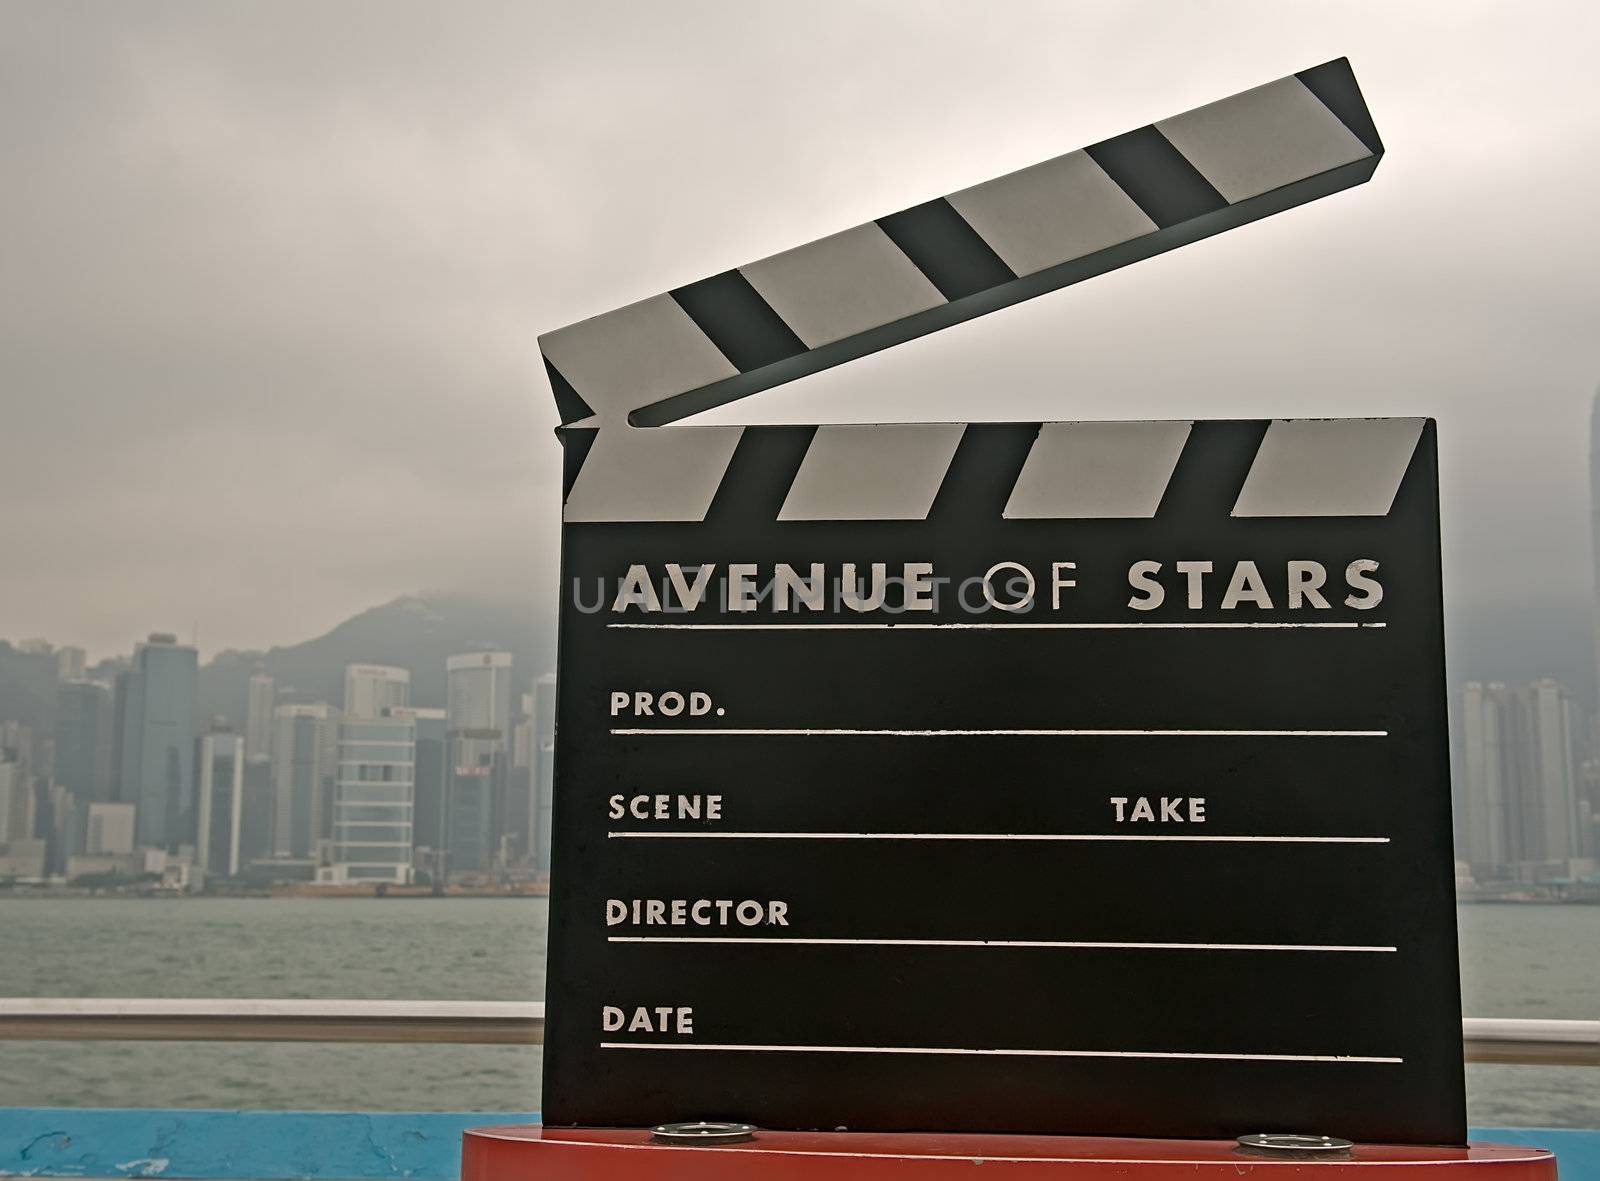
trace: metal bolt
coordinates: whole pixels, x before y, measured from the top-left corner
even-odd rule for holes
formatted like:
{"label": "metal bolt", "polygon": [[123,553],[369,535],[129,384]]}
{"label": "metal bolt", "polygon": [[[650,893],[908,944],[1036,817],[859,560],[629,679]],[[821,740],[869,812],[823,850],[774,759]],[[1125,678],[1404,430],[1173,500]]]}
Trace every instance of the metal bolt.
{"label": "metal bolt", "polygon": [[1237,1137],[1237,1143],[1241,1149],[1248,1152],[1266,1155],[1297,1156],[1330,1156],[1347,1154],[1354,1144],[1349,1140],[1322,1135],[1283,1133],[1255,1133]]}
{"label": "metal bolt", "polygon": [[666,1143],[719,1145],[743,1142],[753,1139],[756,1130],[753,1125],[735,1122],[717,1121],[689,1121],[669,1123],[655,1126],[651,1129],[653,1140]]}

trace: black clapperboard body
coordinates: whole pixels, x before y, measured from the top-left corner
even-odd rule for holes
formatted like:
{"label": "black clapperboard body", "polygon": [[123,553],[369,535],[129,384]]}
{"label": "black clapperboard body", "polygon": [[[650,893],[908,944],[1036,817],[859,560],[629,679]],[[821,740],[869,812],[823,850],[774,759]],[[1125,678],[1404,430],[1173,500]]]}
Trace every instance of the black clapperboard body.
{"label": "black clapperboard body", "polygon": [[567,467],[544,1102],[547,1124],[635,1125],[708,1117],[775,1127],[1229,1137],[1252,1130],[1307,1130],[1371,1141],[1463,1143],[1465,1131],[1448,780],[1434,424],[1418,419],[667,427],[674,419],[1366,180],[1383,152],[1346,62],[1339,61],[540,338],[563,420]]}

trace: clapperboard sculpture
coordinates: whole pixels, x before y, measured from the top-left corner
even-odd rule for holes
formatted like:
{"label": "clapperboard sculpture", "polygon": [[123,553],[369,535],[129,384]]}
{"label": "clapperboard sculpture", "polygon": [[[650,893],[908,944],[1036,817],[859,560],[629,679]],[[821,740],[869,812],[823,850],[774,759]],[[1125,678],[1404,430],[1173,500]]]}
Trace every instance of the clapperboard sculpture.
{"label": "clapperboard sculpture", "polygon": [[544,1107],[546,1124],[638,1125],[697,1118],[743,1120],[767,1128],[1049,1132],[1201,1137],[1298,1128],[1375,1141],[1457,1144],[1465,1139],[1447,760],[1434,425],[1421,419],[669,427],[685,416],[1366,181],[1383,151],[1347,62],[1340,60],[540,337],[562,420],[566,481]]}

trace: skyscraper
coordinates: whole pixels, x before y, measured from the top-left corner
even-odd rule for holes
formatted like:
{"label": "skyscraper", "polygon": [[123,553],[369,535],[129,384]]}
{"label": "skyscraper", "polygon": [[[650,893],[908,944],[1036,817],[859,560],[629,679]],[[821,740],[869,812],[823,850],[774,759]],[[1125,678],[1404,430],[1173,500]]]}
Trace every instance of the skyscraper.
{"label": "skyscraper", "polygon": [[1516,792],[1516,767],[1510,691],[1503,683],[1468,682],[1463,691],[1462,725],[1465,792],[1460,809],[1463,843],[1460,851],[1479,877],[1495,876],[1512,860],[1509,800]]}
{"label": "skyscraper", "polygon": [[1467,684],[1463,700],[1463,739],[1465,762],[1465,851],[1477,877],[1566,876],[1572,859],[1593,856],[1592,826],[1581,788],[1583,729],[1575,701],[1559,682],[1547,679],[1522,686],[1474,682]]}
{"label": "skyscraper", "polygon": [[533,776],[534,792],[532,858],[537,871],[549,873],[551,859],[555,732],[556,675],[548,672],[537,679],[534,686],[533,737]]}
{"label": "skyscraper", "polygon": [[244,739],[244,758],[252,762],[267,759],[271,752],[275,681],[258,665],[248,680]]}
{"label": "skyscraper", "polygon": [[104,685],[84,680],[62,682],[57,691],[53,732],[55,753],[54,781],[71,791],[80,805],[110,799],[112,711],[111,693]]}
{"label": "skyscraper", "polygon": [[1526,770],[1528,787],[1523,796],[1523,825],[1531,851],[1542,861],[1559,862],[1587,855],[1577,807],[1581,796],[1581,748],[1584,743],[1581,710],[1563,685],[1552,679],[1544,679],[1527,686],[1524,697],[1531,758]]}
{"label": "skyscraper", "polygon": [[239,852],[241,871],[253,861],[271,857],[274,837],[273,817],[275,792],[270,760],[251,760],[247,758],[244,763]]}
{"label": "skyscraper", "polygon": [[452,733],[468,730],[494,731],[504,740],[509,730],[512,707],[512,654],[502,651],[481,651],[450,656],[447,661],[447,716]]}
{"label": "skyscraper", "polygon": [[13,721],[0,723],[0,844],[31,840],[34,836],[37,802],[34,788],[33,739],[31,728]]}
{"label": "skyscraper", "polygon": [[112,718],[111,800],[133,804],[137,801],[142,759],[142,731],[140,725],[143,709],[143,676],[136,668],[117,673],[114,680]]}
{"label": "skyscraper", "polygon": [[333,768],[328,761],[330,713],[327,703],[281,705],[275,708],[272,752],[273,808],[271,855],[280,858],[306,858],[315,855],[322,828],[324,782],[331,780]]}
{"label": "skyscraper", "polygon": [[[1596,391],[1591,407],[1590,440],[1591,543],[1594,572],[1592,611],[1596,657],[1596,689],[1600,693],[1600,390]],[[1586,817],[1584,836],[1591,855],[1600,855],[1600,828],[1596,827],[1600,804],[1600,767],[1594,763],[1594,757],[1600,754],[1600,717],[1591,713],[1587,730],[1590,741],[1591,762],[1583,781],[1583,790],[1580,794],[1579,807]]]}
{"label": "skyscraper", "polygon": [[386,708],[409,706],[410,674],[408,670],[390,666],[359,664],[346,665],[343,708],[345,716],[353,718],[379,718]]}
{"label": "skyscraper", "polygon": [[508,832],[517,834],[516,839],[508,844],[508,852],[513,859],[530,865],[535,838],[536,802],[534,792],[533,721],[534,697],[533,692],[521,692],[516,695],[516,701],[511,720],[509,774],[507,794],[506,825]]}
{"label": "skyscraper", "polygon": [[79,804],[73,793],[62,784],[42,780],[37,782],[36,799],[37,806],[34,828],[36,837],[44,840],[46,845],[46,874],[57,875],[65,872],[69,858],[82,850],[85,806]]}
{"label": "skyscraper", "polygon": [[1591,599],[1593,636],[1595,648],[1597,687],[1600,687],[1600,390],[1596,391],[1591,406],[1589,463],[1590,473],[1591,513],[1590,518],[1592,555],[1594,574]]}
{"label": "skyscraper", "polygon": [[240,870],[240,842],[243,806],[244,740],[220,719],[216,719],[207,733],[200,739],[197,759],[199,783],[196,851],[198,865],[212,876],[233,877]]}
{"label": "skyscraper", "polygon": [[197,649],[177,643],[175,635],[155,633],[136,652],[133,672],[118,678],[119,700],[115,707],[119,729],[113,744],[118,754],[118,799],[136,804],[138,844],[171,849],[191,838],[194,830],[195,781],[194,776]]}
{"label": "skyscraper", "polygon": [[415,725],[413,837],[418,866],[426,866],[437,881],[444,871],[445,839],[447,820],[445,811],[447,771],[447,712],[442,709],[426,709],[407,707],[387,710],[389,717],[410,717]]}
{"label": "skyscraper", "polygon": [[496,863],[502,837],[508,836],[506,823],[510,728],[512,709],[512,658],[509,652],[473,652],[450,657],[447,661],[448,784],[447,792],[449,870],[459,873],[485,872]]}
{"label": "skyscraper", "polygon": [[20,762],[0,760],[0,845],[33,838],[34,797],[26,765]]}

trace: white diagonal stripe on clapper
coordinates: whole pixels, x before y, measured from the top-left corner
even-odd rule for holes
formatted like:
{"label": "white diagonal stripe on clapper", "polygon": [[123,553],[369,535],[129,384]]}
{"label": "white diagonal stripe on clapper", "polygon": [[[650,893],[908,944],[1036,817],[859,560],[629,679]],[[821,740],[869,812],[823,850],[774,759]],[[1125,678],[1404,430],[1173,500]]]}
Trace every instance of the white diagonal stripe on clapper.
{"label": "white diagonal stripe on clapper", "polygon": [[1004,512],[1007,519],[1153,518],[1191,431],[1190,421],[1149,421],[1145,422],[1075,422],[1043,424],[1020,473]]}
{"label": "white diagonal stripe on clapper", "polygon": [[1415,452],[1426,420],[1420,418],[1274,420],[1265,434],[1231,513],[1235,517],[1387,516]]}

